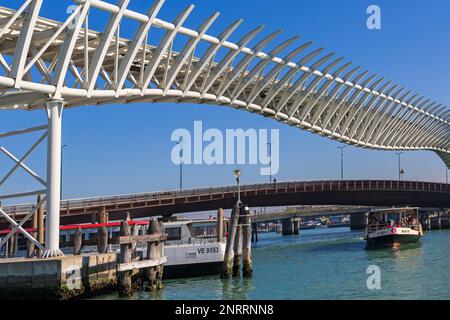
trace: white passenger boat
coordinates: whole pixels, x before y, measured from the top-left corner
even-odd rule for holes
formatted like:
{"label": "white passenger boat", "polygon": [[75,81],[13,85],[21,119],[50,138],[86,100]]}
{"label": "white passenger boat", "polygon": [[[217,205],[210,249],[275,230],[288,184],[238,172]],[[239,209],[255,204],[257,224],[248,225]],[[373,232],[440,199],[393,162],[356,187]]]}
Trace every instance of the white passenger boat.
{"label": "white passenger boat", "polygon": [[387,247],[392,248],[399,248],[401,245],[418,242],[423,235],[423,230],[419,220],[418,214],[419,208],[395,208],[393,209],[389,209],[375,210],[367,213],[367,223],[364,237],[367,242],[367,248]]}
{"label": "white passenger boat", "polygon": [[165,231],[168,236],[168,240],[165,244],[164,250],[167,257],[167,262],[164,267],[164,277],[170,278],[177,277],[183,277],[204,275],[220,273],[224,257],[226,242],[225,236],[220,242],[217,238],[217,224],[216,220],[182,220],[180,221],[164,223]]}

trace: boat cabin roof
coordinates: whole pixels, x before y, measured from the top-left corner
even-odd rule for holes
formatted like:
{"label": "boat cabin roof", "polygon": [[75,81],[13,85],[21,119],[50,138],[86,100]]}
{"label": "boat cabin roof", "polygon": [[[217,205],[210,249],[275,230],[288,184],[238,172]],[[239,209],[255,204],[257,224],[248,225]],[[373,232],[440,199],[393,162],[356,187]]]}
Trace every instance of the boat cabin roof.
{"label": "boat cabin roof", "polygon": [[199,220],[183,220],[167,222],[164,222],[164,226],[167,228],[168,227],[178,227],[183,225],[202,224],[213,224],[217,223],[217,220],[215,219],[203,219]]}
{"label": "boat cabin roof", "polygon": [[366,216],[376,215],[383,214],[393,214],[397,213],[398,214],[402,214],[406,213],[413,214],[411,213],[417,214],[420,208],[416,207],[406,207],[402,208],[397,208],[379,209],[373,210],[367,213]]}

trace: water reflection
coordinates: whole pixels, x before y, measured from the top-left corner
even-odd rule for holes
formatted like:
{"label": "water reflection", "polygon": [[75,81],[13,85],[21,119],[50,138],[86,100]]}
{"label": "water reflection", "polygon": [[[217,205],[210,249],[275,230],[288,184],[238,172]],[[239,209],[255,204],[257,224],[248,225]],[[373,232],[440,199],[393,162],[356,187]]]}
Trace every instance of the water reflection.
{"label": "water reflection", "polygon": [[394,261],[397,259],[407,259],[420,257],[423,253],[422,244],[420,243],[415,243],[401,246],[400,248],[390,248],[368,249],[365,250],[368,261],[372,261],[378,259],[394,259]]}
{"label": "water reflection", "polygon": [[222,280],[222,299],[229,300],[234,300],[232,299],[241,300],[245,300],[249,299],[249,294],[254,288],[253,279],[249,278],[242,279],[236,278],[226,280]]}

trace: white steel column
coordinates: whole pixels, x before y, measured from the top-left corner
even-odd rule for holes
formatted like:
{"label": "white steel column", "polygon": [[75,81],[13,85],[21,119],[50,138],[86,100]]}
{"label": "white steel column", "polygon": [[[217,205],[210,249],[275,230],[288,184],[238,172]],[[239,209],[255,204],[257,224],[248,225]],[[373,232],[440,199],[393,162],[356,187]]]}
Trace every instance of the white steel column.
{"label": "white steel column", "polygon": [[46,109],[48,117],[48,134],[47,169],[47,191],[46,214],[45,250],[43,258],[57,257],[63,255],[59,248],[60,207],[61,171],[61,141],[62,115],[64,102],[61,100],[53,100],[46,103]]}

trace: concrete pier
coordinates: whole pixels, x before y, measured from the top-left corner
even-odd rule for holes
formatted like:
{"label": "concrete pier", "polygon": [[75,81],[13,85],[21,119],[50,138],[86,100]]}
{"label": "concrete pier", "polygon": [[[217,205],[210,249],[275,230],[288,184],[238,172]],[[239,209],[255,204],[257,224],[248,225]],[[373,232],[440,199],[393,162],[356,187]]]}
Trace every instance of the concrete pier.
{"label": "concrete pier", "polygon": [[450,227],[450,212],[446,212],[442,211],[444,212],[433,212],[425,213],[425,217],[422,219],[422,223],[425,230],[438,230],[449,229]]}
{"label": "concrete pier", "polygon": [[298,235],[299,233],[299,220],[297,219],[286,219],[282,221],[282,234],[283,236],[288,235]]}
{"label": "concrete pier", "polygon": [[357,214],[352,214],[350,218],[351,222],[351,230],[362,230],[366,228],[367,220],[366,213],[359,213]]}

